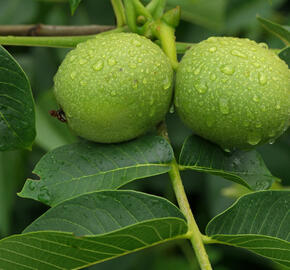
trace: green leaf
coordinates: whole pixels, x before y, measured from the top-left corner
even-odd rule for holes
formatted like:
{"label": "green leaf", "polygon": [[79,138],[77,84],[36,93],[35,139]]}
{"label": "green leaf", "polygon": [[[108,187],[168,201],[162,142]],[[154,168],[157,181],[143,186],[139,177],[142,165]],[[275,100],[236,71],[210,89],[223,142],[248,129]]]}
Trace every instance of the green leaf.
{"label": "green leaf", "polygon": [[258,21],[259,21],[264,28],[270,32],[275,35],[283,41],[287,46],[290,45],[290,33],[289,28],[278,24],[271,21],[263,18],[259,16],[257,16]]}
{"label": "green leaf", "polygon": [[290,46],[287,47],[280,51],[280,53],[278,55],[281,59],[285,61],[288,66],[289,69],[290,67]]}
{"label": "green leaf", "polygon": [[224,212],[211,220],[206,229],[206,234],[219,243],[239,247],[245,248],[253,252],[263,256],[283,265],[290,267],[290,214],[289,210],[290,206],[290,191],[260,191],[243,196],[234,204]]}
{"label": "green leaf", "polygon": [[164,242],[184,237],[187,230],[185,218],[173,204],[162,198],[134,191],[103,191],[89,194],[67,201],[49,210],[41,217],[29,226],[25,231],[40,230],[50,230],[26,233],[9,237],[0,241],[0,266],[6,270],[23,269],[39,269],[43,270],[58,269],[77,269],[120,256]]}
{"label": "green leaf", "polygon": [[180,154],[179,163],[181,165],[181,169],[189,169],[208,173],[219,176],[242,185],[252,190],[261,190],[270,188],[273,183],[277,178],[271,175],[270,171],[267,168],[258,152],[254,150],[250,151],[237,151],[230,153],[225,152],[216,145],[197,136],[192,135],[185,140],[182,150]]}
{"label": "green leaf", "polygon": [[76,10],[77,9],[79,5],[82,0],[69,0],[69,2],[71,10],[71,14],[73,15]]}
{"label": "green leaf", "polygon": [[152,176],[168,172],[171,168],[169,164],[173,158],[173,150],[167,141],[161,137],[155,136],[146,136],[129,142],[120,144],[103,145],[85,141],[78,143],[61,147],[54,150],[46,154],[39,162],[36,166],[33,172],[40,177],[41,181],[28,179],[25,184],[19,196],[27,198],[31,198],[52,206],[70,198],[86,193],[99,190],[116,189],[133,180]]}
{"label": "green leaf", "polygon": [[169,7],[176,7],[177,5],[181,7],[181,17],[182,19],[191,23],[197,24],[213,30],[220,31],[223,27],[225,17],[226,5],[226,0],[217,0],[213,1],[203,0],[196,1],[192,0],[167,0]]}
{"label": "green leaf", "polygon": [[0,45],[0,151],[7,150],[21,149],[23,148],[30,149],[35,136],[35,120],[34,103],[29,82],[25,74],[19,65],[7,51]]}
{"label": "green leaf", "polygon": [[17,150],[19,151],[14,151],[0,152],[0,203],[1,207],[0,216],[0,237],[10,233],[13,209],[15,201],[15,194],[21,181],[23,180],[25,172],[25,156],[23,150]]}

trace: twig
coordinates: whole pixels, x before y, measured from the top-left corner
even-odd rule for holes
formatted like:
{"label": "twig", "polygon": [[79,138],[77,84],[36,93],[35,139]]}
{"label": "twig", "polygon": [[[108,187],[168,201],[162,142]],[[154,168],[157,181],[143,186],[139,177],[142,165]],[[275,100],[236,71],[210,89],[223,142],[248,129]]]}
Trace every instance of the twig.
{"label": "twig", "polygon": [[16,36],[70,36],[87,35],[96,34],[110,30],[115,28],[114,26],[96,25],[74,26],[50,25],[38,24],[33,25],[0,25],[0,35],[3,36],[11,35]]}

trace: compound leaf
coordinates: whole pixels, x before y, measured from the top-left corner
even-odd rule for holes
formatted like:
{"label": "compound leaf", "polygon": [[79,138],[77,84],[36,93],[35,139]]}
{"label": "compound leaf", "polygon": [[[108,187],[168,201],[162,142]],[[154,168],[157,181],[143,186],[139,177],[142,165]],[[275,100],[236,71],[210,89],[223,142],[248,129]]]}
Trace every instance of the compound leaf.
{"label": "compound leaf", "polygon": [[181,169],[189,169],[208,173],[219,176],[242,185],[252,190],[261,190],[270,188],[274,181],[277,180],[270,172],[267,168],[259,153],[255,150],[249,151],[236,151],[232,153],[228,153],[224,151],[216,145],[195,135],[192,135],[185,140],[182,150],[180,154],[179,163],[181,165]]}
{"label": "compound leaf", "polygon": [[206,234],[219,243],[239,247],[245,248],[253,252],[268,258],[285,266],[290,267],[290,214],[289,210],[290,206],[290,191],[261,191],[245,195],[242,197],[226,211],[212,219],[207,226],[206,230]]}
{"label": "compound leaf", "polygon": [[259,21],[264,28],[270,32],[275,35],[283,41],[286,45],[290,45],[290,32],[289,27],[286,27],[263,18],[259,16],[257,16],[258,21]]}
{"label": "compound leaf", "polygon": [[290,67],[290,46],[287,47],[280,51],[280,53],[278,55],[281,59],[285,61],[288,66],[289,69]]}
{"label": "compound leaf", "polygon": [[94,143],[85,141],[60,147],[46,154],[39,162],[34,169],[34,173],[40,177],[40,181],[28,179],[25,184],[19,196],[38,200],[48,205],[53,206],[63,201],[89,192],[101,190],[116,189],[133,180],[152,176],[165,173],[170,170],[170,163],[173,158],[173,150],[167,141],[161,137],[157,136],[147,136],[125,143],[107,145]]}
{"label": "compound leaf", "polygon": [[24,72],[19,65],[9,53],[0,45],[0,151],[20,149],[30,149],[35,137],[35,118],[34,103],[29,82]]}
{"label": "compound leaf", "polygon": [[82,0],[69,0],[69,2],[71,10],[71,14],[73,15],[76,10],[77,9],[79,5]]}
{"label": "compound leaf", "polygon": [[20,269],[41,269],[45,270],[56,269],[78,269],[107,260],[174,239],[183,238],[187,230],[186,220],[177,207],[168,201],[162,198],[134,191],[101,191],[84,195],[64,202],[48,211],[28,227],[22,235],[16,235],[0,240],[0,264],[5,270]]}

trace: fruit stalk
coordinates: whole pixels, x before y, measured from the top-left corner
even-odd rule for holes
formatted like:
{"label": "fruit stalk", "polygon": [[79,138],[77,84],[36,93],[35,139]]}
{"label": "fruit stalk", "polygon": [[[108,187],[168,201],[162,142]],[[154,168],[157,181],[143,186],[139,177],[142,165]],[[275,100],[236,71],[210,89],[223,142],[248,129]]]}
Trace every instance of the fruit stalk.
{"label": "fruit stalk", "polygon": [[[189,203],[186,195],[180,174],[179,168],[175,158],[171,163],[172,168],[169,172],[169,175],[178,204],[181,211],[187,219],[188,227],[187,237],[190,241],[194,250],[201,269],[202,270],[212,270],[212,268],[206,251],[204,245],[203,240],[203,236],[200,231],[198,227],[194,217]],[[166,124],[163,122],[159,127],[158,133],[169,141],[168,132],[167,134]]]}
{"label": "fruit stalk", "polygon": [[121,27],[125,25],[126,25],[126,17],[124,8],[123,4],[121,0],[111,0],[111,4],[112,4],[116,19],[117,23],[117,27]]}

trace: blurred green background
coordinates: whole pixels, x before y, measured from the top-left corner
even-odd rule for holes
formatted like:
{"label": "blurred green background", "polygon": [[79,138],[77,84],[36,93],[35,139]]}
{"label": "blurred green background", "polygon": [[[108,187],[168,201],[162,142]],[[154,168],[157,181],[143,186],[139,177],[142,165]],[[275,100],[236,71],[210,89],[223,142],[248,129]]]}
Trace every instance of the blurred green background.
{"label": "blurred green background", "polygon": [[[68,50],[64,49],[21,47],[6,47],[21,65],[29,77],[36,102],[37,137],[32,151],[16,151],[0,153],[0,238],[16,233],[20,233],[27,225],[44,212],[47,208],[39,203],[31,200],[18,198],[16,194],[22,187],[26,178],[34,177],[32,170],[39,159],[48,151],[57,147],[77,140],[67,129],[65,125],[49,116],[49,110],[57,108],[52,95],[53,77],[58,67]],[[179,4],[184,8],[182,15],[183,19],[177,31],[177,41],[198,42],[212,35],[247,37],[258,42],[266,42],[272,48],[282,48],[283,44],[275,37],[266,32],[258,23],[256,19],[257,14],[281,24],[290,25],[290,19],[289,12],[290,4],[285,0],[168,0],[170,7]],[[58,25],[75,25],[98,24],[113,25],[115,21],[109,0],[83,0],[75,15],[71,17],[68,3],[64,0],[0,0],[0,25],[15,24],[33,24],[40,23]],[[228,207],[236,198],[237,194],[241,194],[246,191],[221,178],[190,171],[182,173],[187,193],[195,215],[202,232],[210,219]],[[117,270],[146,269],[159,270],[163,269],[174,270],[198,269],[193,253],[187,242],[173,242],[100,264],[89,268],[102,270],[119,268]],[[267,260],[252,254],[244,250],[223,246],[207,246],[214,270],[239,269],[274,270],[283,268]],[[290,134],[289,129],[275,144],[262,146],[258,149],[272,173],[282,179],[282,186],[290,186]],[[146,192],[167,197],[174,202],[174,195],[170,185],[168,177],[164,175],[134,182],[124,187],[124,189],[136,189]],[[170,112],[167,117],[169,132],[174,148],[178,152],[186,136],[191,133],[180,121],[175,113]]]}

